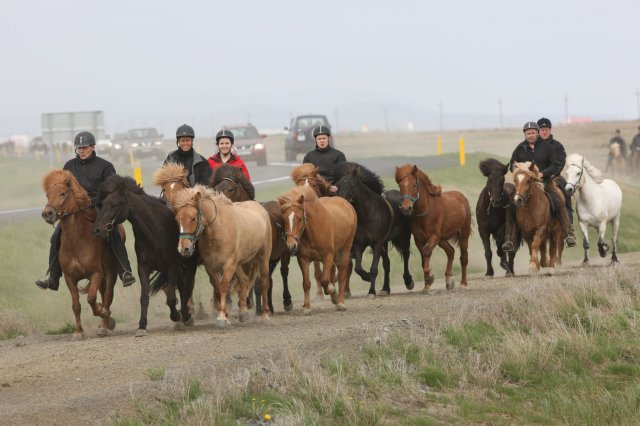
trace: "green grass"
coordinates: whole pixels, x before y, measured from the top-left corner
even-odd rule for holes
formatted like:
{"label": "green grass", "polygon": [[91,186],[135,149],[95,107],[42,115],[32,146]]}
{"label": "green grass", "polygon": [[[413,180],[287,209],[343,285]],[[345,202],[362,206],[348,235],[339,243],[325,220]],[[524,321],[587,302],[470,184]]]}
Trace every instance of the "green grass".
{"label": "green grass", "polygon": [[150,378],[150,380],[155,381],[163,380],[165,376],[165,368],[163,367],[151,367],[147,369],[145,373]]}
{"label": "green grass", "polygon": [[45,334],[50,335],[60,335],[69,334],[73,333],[75,329],[75,325],[70,322],[65,322],[65,324],[64,325],[57,328],[51,329],[46,331]]}

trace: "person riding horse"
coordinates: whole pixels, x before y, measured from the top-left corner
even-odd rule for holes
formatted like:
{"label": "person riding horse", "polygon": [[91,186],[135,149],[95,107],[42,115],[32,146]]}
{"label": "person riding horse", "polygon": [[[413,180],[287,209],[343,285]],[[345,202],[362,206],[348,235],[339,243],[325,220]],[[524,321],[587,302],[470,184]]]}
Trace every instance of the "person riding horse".
{"label": "person riding horse", "polygon": [[225,164],[226,164],[240,168],[249,182],[251,179],[247,168],[243,160],[239,156],[232,154],[232,147],[234,144],[234,135],[230,130],[222,129],[216,135],[216,144],[218,147],[218,153],[211,156],[211,157],[207,160],[212,171]]}
{"label": "person riding horse", "polygon": [[[113,164],[97,156],[95,152],[95,138],[92,133],[84,131],[77,134],[74,140],[74,145],[76,157],[70,160],[64,165],[63,169],[71,172],[88,194],[91,199],[91,206],[96,207],[98,200],[98,189],[101,183],[108,177],[116,173]],[[49,289],[57,291],[59,287],[59,282],[62,275],[62,270],[58,257],[61,244],[61,227],[59,222],[50,240],[49,264],[48,277],[41,278],[34,283],[43,290]],[[118,232],[113,232],[109,241],[109,245],[119,261],[119,275],[125,287],[135,284],[136,280],[132,273],[125,245]]]}
{"label": "person riding horse", "polygon": [[193,128],[187,124],[183,124],[176,130],[176,142],[178,149],[168,154],[168,155],[162,164],[171,163],[181,164],[188,173],[187,177],[192,188],[196,184],[208,185],[212,173],[207,160],[193,149],[193,141],[195,137],[195,133]]}
{"label": "person riding horse", "polygon": [[[540,176],[546,184],[561,173],[565,165],[566,153],[560,142],[554,140],[550,133],[551,124],[550,120],[544,118],[539,120],[548,131],[544,130],[547,135],[547,141],[540,136],[540,125],[536,122],[526,122],[522,129],[525,135],[525,141],[521,142],[515,149],[510,160],[510,170],[513,171],[514,162],[534,162],[540,171]],[[505,232],[505,241],[501,249],[507,252],[514,251],[514,244],[516,231],[515,216],[515,206],[511,202],[507,210],[507,216]],[[569,206],[565,204],[566,208],[559,211],[561,224],[565,240],[568,247],[574,247],[576,243],[572,222],[569,216],[572,212]],[[561,151],[557,159],[557,151]],[[564,187],[559,189],[564,192]]]}
{"label": "person riding horse", "polygon": [[629,147],[629,160],[632,173],[635,172],[639,172],[636,168],[636,164],[638,164],[638,160],[636,159],[640,154],[640,125],[638,128],[639,132],[635,135]]}
{"label": "person riding horse", "polygon": [[[303,159],[303,163],[310,163],[319,168],[320,170],[320,175],[325,178],[328,182],[331,182],[331,170],[334,165],[339,163],[346,162],[346,157],[342,152],[334,148],[329,145],[331,134],[329,127],[325,125],[321,125],[313,129],[312,133],[314,137],[316,145],[314,150],[307,153]],[[335,193],[338,189],[332,185],[329,190]]]}
{"label": "person riding horse", "polygon": [[[615,136],[609,140],[609,147],[615,144],[619,144],[620,148],[620,153],[625,160],[627,157],[627,146],[625,140],[621,136],[621,132],[618,128],[615,131]],[[607,163],[605,168],[605,172],[609,171],[611,167],[613,158],[612,154],[610,149],[608,156]]]}

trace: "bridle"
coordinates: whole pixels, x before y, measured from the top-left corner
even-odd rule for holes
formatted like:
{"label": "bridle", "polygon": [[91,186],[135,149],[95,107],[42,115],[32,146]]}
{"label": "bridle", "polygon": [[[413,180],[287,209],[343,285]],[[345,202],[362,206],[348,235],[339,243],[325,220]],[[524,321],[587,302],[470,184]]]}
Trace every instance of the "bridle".
{"label": "bridle", "polygon": [[[420,181],[416,176],[416,185],[415,183],[417,195],[414,197],[408,194],[401,194],[401,203],[406,199],[411,200],[411,205],[413,208],[415,204],[420,198]],[[424,217],[431,213],[432,209],[429,208],[429,198],[427,195],[426,200],[426,211],[422,213],[418,214],[414,211],[413,214],[414,217]],[[411,173],[400,178],[399,181],[402,181],[411,175]]]}
{"label": "bridle", "polygon": [[[198,240],[202,233],[205,227],[202,211],[200,203],[198,203],[197,207],[197,224],[195,233],[180,232],[179,239],[186,239],[191,240],[195,244]],[[211,221],[207,223],[207,226],[212,224],[216,220],[218,216],[217,207],[216,203],[212,200],[207,198],[207,200],[211,201],[214,205],[215,209],[215,217]]]}
{"label": "bridle", "polygon": [[[66,210],[60,210],[47,202],[45,208],[49,207],[55,211],[55,215],[57,219],[61,221],[70,215],[74,215],[75,214],[83,211],[91,207],[91,202],[86,206],[74,211],[70,212]],[[66,194],[62,203],[61,202],[61,206],[65,204],[69,198],[72,191],[69,189]],[[45,192],[45,197],[46,195],[48,201],[48,193],[55,185],[62,184],[61,182],[56,182],[51,185]]]}
{"label": "bridle", "polygon": [[[567,180],[567,185],[571,185],[573,187],[573,191],[574,193],[578,190],[580,186],[580,182],[584,171],[584,156],[583,158],[580,165],[580,171],[578,174],[578,179],[576,183],[574,184],[568,181]],[[579,167],[575,164],[570,164],[569,167],[573,166],[574,167]]]}
{"label": "bridle", "polygon": [[[307,221],[307,217],[306,212],[303,206],[294,204],[290,204],[291,208],[298,208],[302,210],[303,214],[303,222],[302,227],[298,235],[295,235],[286,231],[286,225],[285,227],[284,236],[285,238],[289,236],[290,236],[298,243],[300,243],[300,240],[304,231],[306,227]],[[285,218],[285,222],[286,224],[286,220]]]}

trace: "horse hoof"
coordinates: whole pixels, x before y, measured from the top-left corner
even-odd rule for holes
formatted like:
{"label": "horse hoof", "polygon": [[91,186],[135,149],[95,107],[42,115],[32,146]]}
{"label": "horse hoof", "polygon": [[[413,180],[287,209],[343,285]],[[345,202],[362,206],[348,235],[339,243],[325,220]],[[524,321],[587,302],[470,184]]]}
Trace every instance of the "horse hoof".
{"label": "horse hoof", "polygon": [[505,273],[505,277],[511,277],[515,276],[515,274],[509,271],[508,271]]}
{"label": "horse hoof", "polygon": [[84,340],[85,336],[83,332],[79,333],[74,333],[73,340],[74,341],[79,341]]}
{"label": "horse hoof", "polygon": [[228,320],[224,319],[226,320],[217,319],[215,324],[218,329],[228,329],[230,325]]}
{"label": "horse hoof", "polygon": [[548,272],[544,275],[551,276],[555,275],[555,269],[552,267],[551,267],[546,271]]}
{"label": "horse hoof", "polygon": [[106,337],[108,334],[108,330],[105,328],[98,328],[96,332],[97,336],[102,337]]}
{"label": "horse hoof", "polygon": [[333,293],[335,290],[334,284],[330,283],[325,287],[324,288],[324,293],[325,295],[329,295]]}
{"label": "horse hoof", "polygon": [[174,324],[173,329],[177,331],[181,331],[184,330],[185,326],[183,322],[182,322],[179,321]]}
{"label": "horse hoof", "polygon": [[423,287],[422,293],[426,293],[425,294],[429,292],[431,287],[430,283],[429,285],[425,284],[424,289]]}
{"label": "horse hoof", "polygon": [[287,304],[285,304],[284,307],[285,311],[288,312],[292,311],[293,307],[293,304],[291,303]]}
{"label": "horse hoof", "polygon": [[376,299],[376,294],[370,293],[368,295],[367,293],[367,298],[370,299]]}
{"label": "horse hoof", "polygon": [[462,287],[467,288],[467,286],[468,286],[466,282],[461,282],[460,285]]}
{"label": "horse hoof", "polygon": [[311,315],[311,308],[303,308],[303,315],[307,316]]}
{"label": "horse hoof", "polygon": [[116,322],[113,318],[109,318],[109,320],[107,328],[110,330],[114,330],[116,326]]}
{"label": "horse hoof", "polygon": [[241,312],[239,316],[239,321],[241,322],[245,322],[249,320],[250,316],[251,315],[247,312]]}
{"label": "horse hoof", "polygon": [[342,304],[337,304],[336,306],[336,310],[339,311],[346,311],[346,307],[345,305],[341,303]]}
{"label": "horse hoof", "polygon": [[412,279],[409,283],[405,283],[405,285],[406,289],[411,291],[412,290],[414,289],[414,283]]}
{"label": "horse hoof", "polygon": [[170,313],[170,319],[174,322],[178,322],[181,320],[181,316],[180,312],[176,311]]}
{"label": "horse hoof", "polygon": [[331,300],[334,305],[337,304],[337,292],[333,292],[332,294],[331,292]]}
{"label": "horse hoof", "polygon": [[485,275],[487,277],[493,277],[494,275],[494,273],[492,272],[486,272]]}
{"label": "horse hoof", "polygon": [[386,290],[381,290],[379,293],[380,296],[388,296],[390,295],[390,291]]}
{"label": "horse hoof", "polygon": [[147,330],[143,329],[138,329],[136,333],[135,337],[142,337],[147,336]]}
{"label": "horse hoof", "polygon": [[184,326],[189,327],[190,327],[194,325],[194,317],[192,316],[190,316],[189,320],[183,322]]}
{"label": "horse hoof", "polygon": [[431,275],[425,277],[425,286],[431,286],[434,282],[435,278],[433,274],[429,274]]}
{"label": "horse hoof", "polygon": [[455,285],[455,283],[453,279],[447,279],[446,282],[446,288],[447,290],[451,290],[454,289]]}

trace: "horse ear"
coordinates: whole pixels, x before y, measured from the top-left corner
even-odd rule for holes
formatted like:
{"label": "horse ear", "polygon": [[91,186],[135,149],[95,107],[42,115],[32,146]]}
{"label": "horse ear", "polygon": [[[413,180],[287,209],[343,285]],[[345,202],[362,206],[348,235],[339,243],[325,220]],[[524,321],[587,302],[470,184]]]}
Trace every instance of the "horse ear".
{"label": "horse ear", "polygon": [[320,171],[320,168],[318,167],[314,167],[312,174],[314,176],[318,175]]}
{"label": "horse ear", "polygon": [[285,199],[281,197],[277,197],[277,202],[281,205],[285,203]]}
{"label": "horse ear", "polygon": [[413,167],[411,173],[412,175],[416,175],[417,171],[418,170],[417,165],[413,165]]}
{"label": "horse ear", "polygon": [[297,203],[302,204],[303,204],[304,200],[304,194],[300,194],[297,200]]}
{"label": "horse ear", "polygon": [[536,166],[535,163],[532,162],[529,167],[529,170],[533,172],[534,171],[536,170]]}
{"label": "horse ear", "polygon": [[196,192],[196,193],[193,199],[194,199],[194,201],[198,204],[200,203],[202,195],[200,192]]}
{"label": "horse ear", "polygon": [[352,177],[357,177],[359,172],[359,168],[358,167],[354,167],[356,168],[353,168],[352,173],[350,173],[354,176]]}
{"label": "horse ear", "polygon": [[509,164],[507,163],[508,164],[504,164],[502,174],[505,175],[506,175],[509,169]]}

